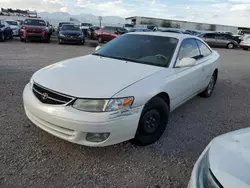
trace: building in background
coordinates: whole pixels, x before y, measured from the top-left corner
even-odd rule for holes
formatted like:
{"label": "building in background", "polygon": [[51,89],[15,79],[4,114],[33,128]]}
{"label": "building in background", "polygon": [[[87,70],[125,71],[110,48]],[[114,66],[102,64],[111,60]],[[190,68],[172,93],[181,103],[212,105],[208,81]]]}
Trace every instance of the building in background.
{"label": "building in background", "polygon": [[15,10],[16,9],[6,8],[8,9],[1,8],[0,15],[9,16],[15,16],[26,17],[30,17],[35,18],[37,17],[37,13],[36,11],[24,10],[17,9]]}
{"label": "building in background", "polygon": [[238,27],[234,26],[232,26],[213,24],[201,23],[185,21],[175,20],[166,19],[154,18],[147,17],[133,16],[135,17],[130,17],[126,18],[126,20],[136,25],[154,25],[159,27],[178,28],[185,29],[198,30],[217,31],[226,31],[234,33],[237,33],[238,31]]}

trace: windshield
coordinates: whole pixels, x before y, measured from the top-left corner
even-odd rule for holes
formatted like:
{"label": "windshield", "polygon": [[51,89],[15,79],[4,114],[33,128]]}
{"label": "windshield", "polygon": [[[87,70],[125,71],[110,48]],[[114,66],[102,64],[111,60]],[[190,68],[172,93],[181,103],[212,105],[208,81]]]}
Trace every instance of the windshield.
{"label": "windshield", "polygon": [[45,21],[36,19],[26,19],[24,22],[25,25],[42,26],[46,26],[46,25]]}
{"label": "windshield", "polygon": [[10,25],[17,25],[19,24],[15,21],[5,21]]}
{"label": "windshield", "polygon": [[79,26],[73,25],[63,25],[61,29],[62,30],[69,30],[76,31],[80,31],[80,30]]}
{"label": "windshield", "polygon": [[123,26],[127,27],[131,27],[131,28],[135,26],[132,24],[126,24]]}
{"label": "windshield", "polygon": [[59,27],[60,27],[65,24],[72,24],[69,22],[61,22],[60,24],[59,22]]}
{"label": "windshield", "polygon": [[170,37],[153,36],[149,35],[126,34],[119,37],[111,41],[105,45],[93,54],[94,55],[111,58],[134,62],[137,63],[145,64],[163,67],[168,67],[174,53],[176,47],[178,43],[178,39]]}
{"label": "windshield", "polygon": [[81,26],[92,26],[92,24],[88,23],[81,23]]}

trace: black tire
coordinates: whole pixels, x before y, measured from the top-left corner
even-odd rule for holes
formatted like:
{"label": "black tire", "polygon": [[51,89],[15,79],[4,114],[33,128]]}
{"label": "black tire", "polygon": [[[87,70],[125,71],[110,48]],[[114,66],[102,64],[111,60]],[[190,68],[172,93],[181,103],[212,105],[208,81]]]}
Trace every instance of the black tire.
{"label": "black tire", "polygon": [[79,44],[84,45],[85,44],[85,40],[84,40]]}
{"label": "black tire", "polygon": [[207,98],[211,96],[214,90],[215,85],[217,80],[217,74],[215,71],[211,78],[209,83],[205,90],[201,93],[199,95],[202,97]]}
{"label": "black tire", "polygon": [[13,39],[13,32],[11,31],[9,38],[9,39]]}
{"label": "black tire", "polygon": [[26,39],[22,39],[23,38],[19,39],[22,41],[20,42],[26,42]]}
{"label": "black tire", "polygon": [[244,47],[243,50],[248,50],[248,48]]}
{"label": "black tire", "polygon": [[58,38],[58,44],[62,44],[62,40]]}
{"label": "black tire", "polygon": [[0,33],[0,41],[3,42],[5,41],[5,38],[3,33],[4,32]]}
{"label": "black tire", "polygon": [[160,139],[166,128],[168,121],[170,110],[169,112],[169,107],[165,101],[162,98],[158,97],[154,97],[146,104],[142,112],[140,119],[135,137],[131,141],[134,145],[144,146],[152,144],[158,140]]}
{"label": "black tire", "polygon": [[232,49],[236,47],[235,46],[233,43],[228,43],[227,46],[228,49]]}
{"label": "black tire", "polygon": [[103,43],[104,41],[103,42],[103,37],[102,36],[98,36],[98,41],[99,43]]}

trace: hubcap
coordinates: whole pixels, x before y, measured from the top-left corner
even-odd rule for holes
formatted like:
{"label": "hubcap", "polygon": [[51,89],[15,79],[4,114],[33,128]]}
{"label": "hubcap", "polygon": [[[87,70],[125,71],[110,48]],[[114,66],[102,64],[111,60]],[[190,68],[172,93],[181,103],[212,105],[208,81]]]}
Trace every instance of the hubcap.
{"label": "hubcap", "polygon": [[230,49],[233,48],[233,44],[229,44],[228,46]]}
{"label": "hubcap", "polygon": [[208,94],[209,94],[213,91],[214,83],[214,77],[213,75],[209,83],[208,88]]}
{"label": "hubcap", "polygon": [[160,124],[160,115],[158,111],[156,110],[152,110],[148,111],[148,112],[144,114],[144,116],[142,120],[144,132],[148,133],[149,134],[154,133],[156,131]]}

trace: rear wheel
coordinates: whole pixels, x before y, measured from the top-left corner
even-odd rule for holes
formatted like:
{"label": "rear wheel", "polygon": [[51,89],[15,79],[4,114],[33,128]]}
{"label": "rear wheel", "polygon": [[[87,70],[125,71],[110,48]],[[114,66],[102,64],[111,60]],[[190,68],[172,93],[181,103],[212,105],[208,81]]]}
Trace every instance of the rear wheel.
{"label": "rear wheel", "polygon": [[207,98],[211,96],[213,92],[216,82],[217,78],[217,75],[214,71],[214,74],[213,74],[207,87],[201,94],[200,92],[200,96],[203,97]]}
{"label": "rear wheel", "polygon": [[170,111],[169,112],[169,107],[165,101],[162,98],[158,97],[154,97],[146,104],[142,112],[141,116],[137,130],[135,137],[131,142],[137,145],[143,146],[151,144],[155,142],[161,137],[165,130],[167,125]]}
{"label": "rear wheel", "polygon": [[229,49],[233,49],[234,48],[234,44],[233,43],[229,43],[228,45],[227,43],[227,48]]}

